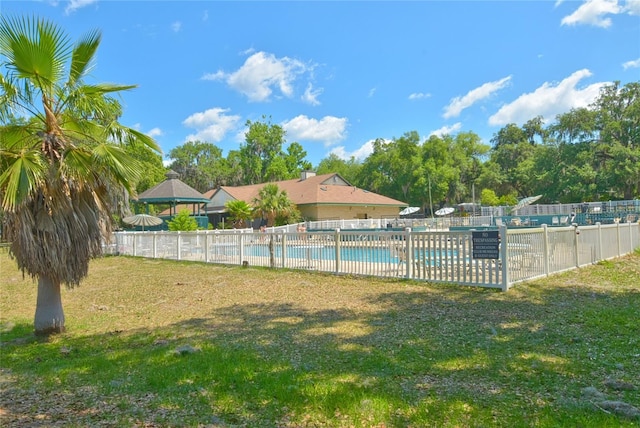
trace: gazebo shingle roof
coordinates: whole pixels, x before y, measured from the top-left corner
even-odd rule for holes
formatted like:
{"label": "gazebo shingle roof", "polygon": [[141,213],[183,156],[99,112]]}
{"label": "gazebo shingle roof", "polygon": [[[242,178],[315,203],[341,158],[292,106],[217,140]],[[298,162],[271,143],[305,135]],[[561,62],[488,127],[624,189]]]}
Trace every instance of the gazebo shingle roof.
{"label": "gazebo shingle roof", "polygon": [[208,202],[209,200],[206,196],[196,190],[178,179],[178,174],[172,171],[166,174],[167,179],[154,187],[145,191],[138,196],[137,201],[151,203],[165,202],[172,203],[193,203]]}

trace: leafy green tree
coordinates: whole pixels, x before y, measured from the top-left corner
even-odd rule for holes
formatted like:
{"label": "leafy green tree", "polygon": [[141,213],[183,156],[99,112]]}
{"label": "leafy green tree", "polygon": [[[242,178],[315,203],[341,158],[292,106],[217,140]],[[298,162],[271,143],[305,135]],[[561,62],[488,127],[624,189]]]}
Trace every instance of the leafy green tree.
{"label": "leafy green tree", "polygon": [[422,156],[422,175],[420,192],[422,196],[423,206],[430,206],[432,200],[435,209],[444,205],[453,203],[449,200],[450,190],[450,184],[459,179],[459,172],[453,164],[451,155],[452,139],[450,136],[439,137],[433,134],[423,145]]}
{"label": "leafy green tree", "polygon": [[[531,144],[528,133],[523,129],[514,124],[508,124],[497,133],[491,140],[494,146],[490,158],[493,164],[498,168],[497,172],[502,175],[498,180],[501,187],[495,187],[500,195],[507,195],[514,192],[524,196],[529,196],[530,178],[528,175],[530,172],[530,164],[524,164],[525,161],[531,159],[535,150],[535,146]],[[499,183],[492,183],[496,185]]]}
{"label": "leafy green tree", "polygon": [[470,199],[472,187],[475,185],[479,178],[482,170],[481,161],[489,151],[490,147],[482,143],[480,137],[476,134],[472,132],[463,132],[456,135],[453,139],[450,152],[452,165],[457,171],[458,179],[451,182],[449,186],[449,198],[456,202],[462,202]]}
{"label": "leafy green tree", "polygon": [[[363,188],[377,193],[384,194],[391,186],[392,176],[389,167],[390,160],[389,159],[390,143],[383,139],[376,139],[372,144],[373,148],[372,152],[364,161],[358,175],[358,181]],[[386,195],[391,197],[391,195]]]}
{"label": "leafy green tree", "polygon": [[253,216],[253,210],[252,206],[245,201],[241,200],[230,200],[225,203],[225,207],[229,215],[230,220],[234,223],[234,227],[245,228]]}
{"label": "leafy green tree", "polygon": [[226,160],[226,171],[225,176],[227,177],[225,185],[230,186],[239,186],[245,184],[242,167],[241,154],[239,150],[231,150],[228,154]]}
{"label": "leafy green tree", "polygon": [[252,201],[254,208],[254,218],[261,218],[266,220],[268,228],[277,224],[276,218],[288,218],[297,208],[293,202],[289,198],[285,190],[280,190],[275,183],[268,183],[260,191],[257,198]]}
{"label": "leafy green tree", "polygon": [[243,174],[244,184],[257,184],[270,181],[276,181],[282,179],[279,175],[283,172],[281,169],[272,168],[269,170],[271,163],[282,155],[282,146],[285,140],[285,131],[280,125],[272,124],[264,117],[265,122],[253,122],[249,120],[246,123],[248,130],[245,135],[245,141],[240,148],[240,156],[241,166]]}
{"label": "leafy green tree", "polygon": [[263,122],[246,121],[248,129],[245,135],[245,142],[241,146],[239,152],[239,158],[240,174],[243,184],[256,184],[291,179],[299,177],[301,171],[311,169],[312,164],[305,159],[307,153],[299,143],[293,142],[287,148],[286,153],[284,149],[286,132],[280,125],[273,124],[263,115]]}
{"label": "leafy green tree", "polygon": [[518,201],[517,193],[513,192],[509,193],[509,194],[501,196],[499,200],[499,205],[506,206],[511,206],[515,205]]}
{"label": "leafy green tree", "polygon": [[307,153],[302,146],[297,142],[292,142],[287,148],[286,153],[284,157],[288,178],[291,179],[299,177],[302,171],[308,171],[312,169],[312,163],[306,160]]}
{"label": "leafy green tree", "polygon": [[135,188],[137,194],[141,193],[151,188],[165,180],[167,169],[163,164],[161,155],[156,152],[149,151],[147,147],[139,144],[127,146],[126,151],[127,149],[128,154],[138,160],[142,165],[144,172],[136,183]]}
{"label": "leafy green tree", "polygon": [[481,204],[484,206],[498,206],[500,203],[500,201],[496,194],[494,190],[488,189],[483,189],[481,192]]}
{"label": "leafy green tree", "polygon": [[592,107],[595,111],[595,123],[598,130],[600,139],[597,149],[597,154],[602,166],[602,180],[600,180],[604,187],[598,190],[603,193],[611,189],[616,189],[617,196],[626,199],[631,199],[640,196],[640,82],[631,82],[621,87],[619,81],[604,87]]}
{"label": "leafy green tree", "polygon": [[332,152],[329,156],[321,160],[316,170],[317,174],[320,175],[332,173],[337,173],[350,183],[359,187],[364,187],[358,178],[359,172],[363,165],[353,156],[348,160],[344,160],[340,158]]}
{"label": "leafy green tree", "polygon": [[[0,78],[0,193],[11,254],[23,272],[38,280],[38,292],[34,322],[36,334],[46,334],[64,331],[65,320],[61,296],[61,284],[76,287],[87,274],[90,259],[101,254],[103,242],[111,237],[112,214],[126,208],[127,199],[125,191],[134,194],[134,186],[141,173],[141,164],[127,152],[128,146],[139,144],[149,150],[159,150],[154,141],[146,135],[121,125],[115,120],[121,111],[120,104],[110,94],[134,88],[130,86],[107,84],[87,84],[84,80],[92,64],[101,39],[99,31],[92,31],[74,44],[64,32],[52,22],[35,17],[25,18],[1,16],[0,21],[0,68],[4,73]],[[17,113],[25,117],[22,123],[13,123],[10,116]]]}
{"label": "leafy green tree", "polygon": [[187,209],[183,209],[178,212],[173,218],[167,222],[168,229],[171,231],[194,231],[198,229],[198,225],[197,221],[194,217],[190,215],[190,211]]}
{"label": "leafy green tree", "polygon": [[225,184],[227,181],[228,166],[227,162],[222,155],[222,150],[214,144],[198,141],[190,141],[182,145],[176,147],[169,152],[169,157],[173,160],[169,168],[179,174],[182,181],[202,193]]}

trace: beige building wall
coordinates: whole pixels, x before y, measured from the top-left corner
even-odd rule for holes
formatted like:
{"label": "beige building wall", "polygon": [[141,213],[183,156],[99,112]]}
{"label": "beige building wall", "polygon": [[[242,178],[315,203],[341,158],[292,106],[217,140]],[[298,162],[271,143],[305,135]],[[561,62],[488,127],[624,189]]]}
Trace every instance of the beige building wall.
{"label": "beige building wall", "polygon": [[307,205],[298,207],[302,215],[305,220],[313,221],[326,220],[347,219],[382,218],[393,218],[398,217],[399,207],[390,206],[361,206],[339,205]]}

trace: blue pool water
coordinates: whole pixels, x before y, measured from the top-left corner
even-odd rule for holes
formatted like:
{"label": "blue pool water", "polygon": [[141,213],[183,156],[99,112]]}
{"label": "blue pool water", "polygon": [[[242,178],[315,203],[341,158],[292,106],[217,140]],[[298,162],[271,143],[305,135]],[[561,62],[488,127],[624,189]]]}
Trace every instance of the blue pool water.
{"label": "blue pool water", "polygon": [[[387,248],[367,247],[345,247],[340,247],[341,255],[341,260],[348,261],[370,262],[381,263],[398,262],[398,257]],[[288,246],[286,250],[286,258],[292,258],[322,260],[335,260],[335,247],[313,246]],[[246,247],[247,255],[254,256],[269,257],[269,251],[268,246],[264,245],[255,245]],[[432,250],[429,254],[429,258],[434,258],[445,257],[445,253]],[[277,245],[274,247],[275,257],[281,257],[282,253],[282,247]],[[455,257],[455,251],[446,251],[446,257]],[[416,250],[415,255],[416,259],[421,256]],[[422,257],[426,257],[423,251]]]}

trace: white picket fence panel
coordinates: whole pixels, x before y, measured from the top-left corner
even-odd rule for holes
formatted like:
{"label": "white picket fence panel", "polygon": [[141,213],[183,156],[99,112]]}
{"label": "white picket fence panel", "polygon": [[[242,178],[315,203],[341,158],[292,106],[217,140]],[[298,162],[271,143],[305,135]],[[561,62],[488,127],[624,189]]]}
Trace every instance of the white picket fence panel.
{"label": "white picket fence panel", "polygon": [[500,227],[500,253],[497,259],[473,259],[472,230],[445,231],[441,230],[414,231],[407,227],[404,231],[370,230],[341,230],[303,233],[286,230],[261,232],[244,231],[146,232],[115,232],[111,243],[105,245],[105,253],[141,257],[278,268],[311,270],[340,274],[411,279],[439,283],[451,283],[507,290],[516,283],[584,266],[630,253],[640,246],[640,223],[620,223],[608,225],[549,227],[543,225],[537,228],[509,229],[505,226]]}

